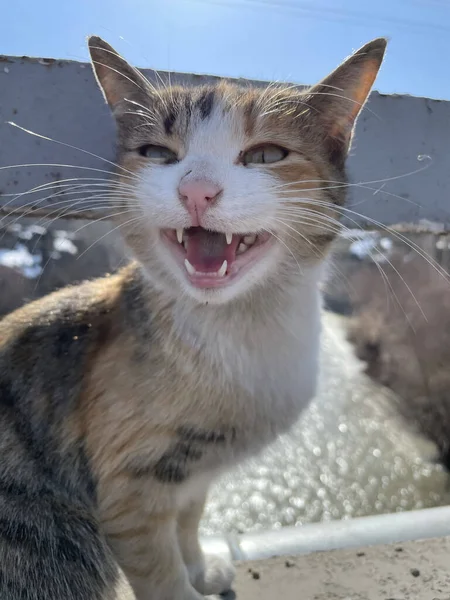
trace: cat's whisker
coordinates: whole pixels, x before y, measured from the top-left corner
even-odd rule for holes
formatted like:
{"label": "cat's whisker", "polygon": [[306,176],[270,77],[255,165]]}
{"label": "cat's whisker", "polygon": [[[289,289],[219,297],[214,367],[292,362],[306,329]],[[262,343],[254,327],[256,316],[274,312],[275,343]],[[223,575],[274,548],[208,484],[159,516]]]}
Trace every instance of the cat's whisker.
{"label": "cat's whisker", "polygon": [[[412,171],[398,175],[382,179],[363,182],[346,182],[320,179],[314,180],[308,180],[302,179],[274,186],[270,186],[269,190],[274,191],[289,187],[306,183],[318,183],[327,184],[321,186],[303,189],[300,191],[305,192],[310,191],[312,192],[317,191],[356,187],[373,191],[376,193],[382,193],[399,199],[405,201],[409,199],[403,197],[384,190],[379,190],[375,188],[368,187],[369,185],[385,183],[414,175],[428,169],[431,163]],[[411,203],[417,206],[421,204],[411,201]],[[290,193],[296,193],[295,187]],[[336,184],[332,186],[328,185],[329,183]]]}
{"label": "cat's whisker", "polygon": [[328,216],[320,212],[307,209],[300,211],[293,215],[290,213],[285,213],[281,210],[277,215],[277,219],[283,217],[291,222],[302,223],[310,223],[319,227],[324,228],[326,225],[328,231],[336,233],[340,233],[344,227],[339,221]]}
{"label": "cat's whisker", "polygon": [[[147,115],[141,112],[133,111],[126,111],[122,114],[138,116],[142,118],[144,121],[143,123],[139,124],[140,127],[145,126],[151,126],[158,122],[157,121],[156,118],[151,118]],[[137,128],[138,126],[134,127]]]}
{"label": "cat's whisker", "polygon": [[124,172],[130,176],[139,178],[138,174],[126,168],[119,164],[98,155],[94,153],[59,140],[52,138],[43,135],[25,128],[11,121],[6,122],[12,126],[30,135],[56,144],[65,147],[75,150],[109,164],[115,168],[119,169]]}
{"label": "cat's whisker", "polygon": [[[309,106],[307,103],[297,100],[295,105],[301,105],[306,107],[305,110],[300,113],[301,114],[296,115],[296,117],[300,117],[305,115],[308,111],[312,110],[316,112],[319,112],[317,108],[315,107]],[[263,117],[272,114],[279,114],[281,111],[277,109],[279,108],[278,107],[274,107],[270,109],[268,109],[259,116]],[[292,109],[291,111],[283,111],[283,114],[290,115],[290,117],[293,113]]]}
{"label": "cat's whisker", "polygon": [[[369,251],[369,256],[374,264],[375,264],[387,287],[388,287],[396,303],[401,310],[406,320],[413,331],[415,330],[410,318],[397,295],[390,279],[385,272],[381,264],[374,259],[372,251]],[[424,318],[426,322],[428,320],[419,302],[404,278],[394,266],[390,260],[388,260],[385,254],[379,250],[377,250],[378,254],[391,266],[399,277],[400,281],[404,284],[408,292]]]}
{"label": "cat's whisker", "polygon": [[[84,205],[89,205],[91,202],[91,198],[89,197],[78,200],[56,203],[53,205],[55,206],[59,205],[57,209],[48,213],[37,222],[38,225],[54,215],[56,214],[56,218],[51,220],[68,218],[69,215],[84,211],[85,209]],[[96,206],[89,206],[90,211],[102,210],[113,219],[113,213],[107,209],[109,208],[113,209],[118,206],[121,207],[136,208],[140,207],[138,203],[131,204],[127,198],[119,197],[116,199],[112,199],[107,196],[104,196],[96,199]],[[79,211],[75,211],[74,209],[82,207]]]}
{"label": "cat's whisker", "polygon": [[[20,214],[14,222],[15,222],[22,217],[32,216],[36,209],[44,203],[49,201],[53,198],[60,196],[64,196],[64,200],[73,201],[73,198],[66,198],[80,191],[78,189],[70,190],[73,188],[88,186],[88,190],[83,189],[84,193],[88,192],[90,184],[76,184],[69,187],[69,190],[63,191],[59,190],[55,193],[38,200],[32,200],[29,202],[20,205]],[[127,195],[128,189],[123,190],[121,185],[113,186],[110,187],[114,190],[109,192],[112,198],[116,194]],[[91,195],[94,200],[99,189],[98,188],[95,187]],[[102,186],[106,185],[106,188],[103,188],[103,193],[107,192],[110,186],[105,184],[101,184]],[[53,201],[50,206],[53,207],[59,203]],[[6,217],[5,215],[0,221],[0,224]],[[13,201],[18,199],[14,198]],[[10,202],[6,204],[12,203]]]}
{"label": "cat's whisker", "polygon": [[[77,256],[77,260],[83,256],[87,252],[96,244],[102,240],[108,235],[116,231],[122,227],[128,225],[133,222],[137,222],[142,218],[140,214],[124,222],[119,223],[118,225],[107,232],[99,238],[84,250],[81,254]],[[128,211],[124,211],[116,214],[115,217],[125,214],[128,212],[135,212],[135,210]],[[91,223],[89,223],[82,227],[77,230],[78,232],[85,227]],[[101,218],[93,222],[95,223],[103,220]]]}
{"label": "cat's whisker", "polygon": [[322,218],[339,225],[342,223],[337,217],[317,209],[320,208],[326,208],[330,210],[330,212],[338,212],[333,210],[335,206],[332,202],[328,205],[324,206],[320,206],[320,203],[305,197],[307,198],[298,198],[296,204],[291,206],[289,203],[285,205],[283,202],[281,206],[277,207],[278,212],[286,215],[290,214],[295,216],[301,214],[310,214]]}
{"label": "cat's whisker", "polygon": [[[96,223],[100,221],[107,220],[105,221],[111,220],[123,213],[128,212],[137,211],[137,208],[129,208],[121,206],[126,210],[115,212],[111,212],[106,215],[101,212],[100,206],[97,210],[100,212],[100,217],[94,219],[90,219],[80,228],[75,231],[76,233],[83,228]],[[51,227],[53,223],[57,221],[62,219],[67,218],[67,216],[58,214],[48,221],[42,225],[47,228]],[[77,214],[77,212],[83,213],[82,209],[72,211],[70,214],[75,215]]]}
{"label": "cat's whisker", "polygon": [[[276,185],[269,186],[268,190],[272,192],[282,191],[286,188],[294,188],[283,192],[294,195],[294,202],[296,196],[300,191],[294,186],[307,183],[321,183],[326,185],[317,186],[309,188],[303,188],[299,190],[303,193],[308,192],[313,192],[355,187],[372,191],[376,194],[379,193],[407,202],[415,206],[420,207],[420,203],[388,191],[383,189],[371,188],[368,184],[386,183],[386,182],[417,174],[429,168],[430,163],[413,171],[387,178],[378,180],[373,180],[366,182],[360,182],[356,183],[328,180],[320,179],[314,180],[300,179],[296,181],[292,181]],[[249,193],[248,196],[256,195],[255,194]],[[331,183],[336,185],[329,185]]]}
{"label": "cat's whisker", "polygon": [[[34,288],[35,292],[38,287],[40,283],[43,274],[50,263],[52,256],[50,255],[45,263],[42,267],[41,272],[36,281]],[[75,231],[74,234],[75,235],[82,229],[87,226],[98,222],[104,220],[101,218],[89,222]],[[96,243],[101,240],[97,240],[92,244],[80,254],[77,256],[76,261],[82,256]],[[117,229],[121,225],[109,231],[100,239],[104,238],[108,234]],[[130,211],[123,211],[115,214],[114,216],[118,216]],[[35,247],[36,249],[36,244]]]}
{"label": "cat's whisker", "polygon": [[297,265],[300,274],[302,274],[302,270],[298,261],[292,251],[282,239],[278,236],[266,225],[266,224],[262,226],[262,231],[264,231],[268,233],[278,240],[278,242],[282,244],[288,251],[294,260]]}
{"label": "cat's whisker", "polygon": [[273,82],[266,86],[266,87],[260,96],[257,102],[257,107],[261,110],[266,110],[270,107],[271,103],[284,95],[288,92],[294,89],[298,89],[298,84],[286,84],[282,82]]}
{"label": "cat's whisker", "polygon": [[[334,235],[338,235],[341,233],[341,229],[336,227],[332,227],[326,223],[319,224],[316,219],[314,221],[311,217],[305,216],[297,220],[289,218],[289,220],[285,220],[278,217],[277,218],[273,217],[276,221],[284,224],[287,226],[288,223],[294,223],[300,225],[304,225],[310,228],[314,228],[320,230],[321,233],[325,234],[330,233]],[[299,232],[294,228],[293,228],[295,232],[299,235],[304,235]]]}
{"label": "cat's whisker", "polygon": [[2,193],[1,197],[11,197],[15,200],[23,196],[41,191],[45,191],[54,187],[65,187],[73,184],[68,182],[79,182],[83,181],[88,182],[92,182],[95,186],[95,182],[102,183],[106,183],[110,185],[117,185],[130,186],[131,190],[135,187],[127,183],[118,181],[112,177],[110,172],[110,178],[92,177],[77,177],[53,180],[53,181],[43,183],[38,185],[23,192],[17,193],[18,192],[10,193]]}
{"label": "cat's whisker", "polygon": [[140,123],[134,126],[133,125],[133,130],[135,130],[143,128],[150,128],[154,126],[154,124],[149,122],[142,122],[144,123]]}
{"label": "cat's whisker", "polygon": [[299,211],[294,213],[290,212],[286,212],[282,210],[278,211],[279,217],[283,217],[283,218],[293,222],[302,222],[305,220],[310,223],[315,223],[321,227],[327,226],[330,232],[338,234],[344,229],[344,225],[340,221],[321,212],[308,209],[303,210],[305,211]]}
{"label": "cat's whisker", "polygon": [[154,70],[155,77],[159,80],[159,82],[163,89],[168,91],[170,98],[171,103],[173,104],[174,100],[172,86],[165,81],[157,70]]}
{"label": "cat's whisker", "polygon": [[321,96],[326,96],[335,97],[352,103],[360,108],[364,107],[365,110],[373,115],[378,119],[381,120],[379,116],[365,104],[358,101],[342,94],[337,94],[329,92],[325,92],[312,91],[307,93],[308,97]]}
{"label": "cat's whisker", "polygon": [[[350,229],[344,226],[339,230],[331,228],[325,228],[321,225],[316,224],[318,223],[313,223],[307,222],[308,227],[315,226],[321,229],[321,231],[333,233],[331,234],[339,234],[341,230],[342,229],[347,230],[348,232],[352,231]],[[335,263],[333,263],[333,269],[338,272],[341,276],[349,282],[348,278],[342,270],[337,267]],[[277,219],[280,221],[286,224],[282,219]],[[304,222],[302,221],[296,221],[301,224]],[[288,221],[292,223],[292,220]],[[297,234],[297,230],[294,229]]]}
{"label": "cat's whisker", "polygon": [[[291,230],[299,237],[309,245],[317,258],[320,258],[320,253],[319,253],[316,245],[308,237],[297,230],[286,222],[276,218],[272,217],[272,220],[282,224],[284,228],[287,228]],[[291,238],[295,240],[297,238],[293,234],[286,231],[283,232]]]}
{"label": "cat's whisker", "polygon": [[[113,203],[109,200],[99,200],[98,205],[96,206],[89,206],[89,201],[87,200],[62,205],[54,211],[47,212],[35,221],[36,226],[48,226],[48,224],[60,219],[67,219],[74,218],[77,214],[81,215],[86,213],[86,205],[88,205],[88,209],[90,214],[96,211],[101,211],[105,214],[108,215],[112,214],[112,210],[118,207],[129,206],[131,205],[127,202],[121,202]],[[32,216],[34,213],[29,214],[21,214],[9,223],[8,226],[13,226],[23,218]],[[76,207],[80,210],[75,210]]]}
{"label": "cat's whisker", "polygon": [[[78,233],[87,227],[91,225],[95,225],[96,223],[111,219],[111,215],[103,215],[99,217],[99,218],[91,220],[87,222],[74,231],[75,234]],[[125,214],[129,212],[136,212],[136,208],[130,208],[132,209],[127,209],[114,214],[114,218],[123,214]]]}
{"label": "cat's whisker", "polygon": [[[426,320],[426,316],[423,312],[422,308],[419,303],[411,288],[398,270],[392,262],[382,251],[378,249],[377,252],[394,271],[400,279],[407,289],[409,293]],[[420,252],[418,252],[428,263],[450,283],[450,276],[437,264],[432,264],[436,261],[432,261],[417,245],[415,245]],[[393,232],[386,227],[386,230],[389,234],[397,232]],[[373,260],[377,267],[381,268],[377,261]],[[298,217],[302,218],[301,209],[300,209]],[[317,213],[317,219],[324,215]],[[354,223],[358,226],[356,221],[350,219]],[[323,203],[328,207],[330,203]],[[319,201],[313,203],[320,205]],[[369,257],[373,258],[371,252]],[[409,244],[408,244],[411,248],[413,247]],[[342,206],[337,208],[343,208]],[[405,238],[405,240],[410,241]]]}
{"label": "cat's whisker", "polygon": [[[135,106],[141,109],[142,110],[144,115],[154,119],[155,118],[157,117],[157,113],[151,109],[151,108],[131,99],[125,99],[125,103],[126,102]],[[137,113],[130,113],[133,114],[141,114],[136,112]]]}
{"label": "cat's whisker", "polygon": [[361,229],[360,224],[348,215],[354,215],[357,217],[362,217],[377,228],[382,230],[402,242],[412,250],[413,250],[420,256],[438,273],[443,276],[446,281],[450,283],[450,275],[433,259],[414,242],[399,232],[389,227],[374,219],[361,214],[351,209],[339,205],[339,207],[328,202],[302,199],[300,203],[307,203],[318,206],[323,206],[327,208],[332,208],[343,215],[349,220],[355,224],[358,229]]}
{"label": "cat's whisker", "polygon": [[68,196],[77,193],[81,190],[94,192],[100,190],[122,191],[126,193],[134,190],[133,186],[124,186],[119,183],[115,184],[114,182],[108,183],[97,183],[90,182],[88,183],[82,183],[54,185],[43,188],[36,188],[32,191],[19,194],[6,204],[3,206],[6,206],[17,201],[23,196],[40,192],[47,191],[51,189],[56,189],[56,191],[44,197],[37,199],[32,199],[25,204],[21,203],[19,207],[25,207],[33,203],[40,204],[43,202],[48,201],[57,196]]}
{"label": "cat's whisker", "polygon": [[[151,86],[153,92],[159,99],[162,105],[166,111],[169,111],[169,103],[161,92],[160,85],[163,89],[167,89],[166,84],[157,70],[153,69],[152,71],[154,74],[156,79],[159,80],[159,84],[155,85],[148,80],[147,80]],[[173,100],[173,97],[170,90],[171,100]]]}
{"label": "cat's whisker", "polygon": [[[22,207],[34,202],[39,205],[44,201],[63,193],[68,193],[79,186],[105,187],[115,189],[134,190],[135,188],[129,184],[112,179],[100,178],[70,178],[41,184],[23,192],[9,195],[14,196],[7,202],[2,205],[3,209],[9,206],[25,196],[44,192],[49,190],[56,189],[55,193],[38,200],[34,199],[28,203],[19,205]],[[78,183],[80,182],[88,182],[86,183]]]}
{"label": "cat's whisker", "polygon": [[[69,213],[63,214],[59,213],[52,218],[46,221],[44,219],[48,218],[48,216],[44,217],[37,222],[37,226],[38,225],[42,226],[46,231],[57,221],[67,218],[72,218],[79,213],[84,214],[84,209],[80,210],[74,210]],[[36,250],[40,240],[45,232],[38,235],[35,243],[32,249],[33,254]],[[120,214],[120,212],[108,212],[107,217],[109,219],[114,219],[114,217]],[[96,210],[104,212],[104,208],[99,207],[91,209],[93,213]],[[87,224],[91,224],[93,220],[89,220]],[[124,208],[122,205],[120,208]]]}
{"label": "cat's whisker", "polygon": [[[385,283],[389,288],[397,304],[403,313],[408,322],[412,326],[410,320],[393,287],[382,266],[374,257],[373,251],[369,249],[368,252],[369,256],[381,275]],[[377,252],[394,270],[407,289],[425,319],[427,318],[423,310],[408,284],[386,255],[381,250],[377,250]],[[354,241],[361,239],[357,232],[351,230],[338,222],[336,222],[342,230],[346,231],[348,238]],[[339,234],[341,231],[334,229],[330,229],[331,233]],[[316,217],[323,217],[322,213],[318,213]],[[311,227],[311,224],[307,225]]]}
{"label": "cat's whisker", "polygon": [[322,218],[318,215],[303,213],[305,214],[292,215],[288,215],[280,214],[278,218],[282,218],[290,222],[297,223],[311,224],[328,231],[333,232],[338,235],[342,232],[342,226],[340,223],[329,220]]}
{"label": "cat's whisker", "polygon": [[[112,172],[105,169],[84,166],[82,165],[78,165],[55,163],[25,163],[21,164],[8,165],[0,166],[0,170],[13,169],[25,168],[34,167],[48,167],[67,168],[80,169],[84,171],[89,171],[102,173],[106,173],[112,177]],[[130,171],[131,175],[120,175],[121,178],[129,179],[132,181],[139,179],[138,176]],[[49,185],[47,183],[41,185]]]}
{"label": "cat's whisker", "polygon": [[[166,85],[166,89],[168,90],[171,98],[172,104],[174,99],[173,96],[173,88],[171,78],[171,70],[167,71],[168,81]],[[168,88],[167,86],[168,83]]]}
{"label": "cat's whisker", "polygon": [[[356,184],[351,183],[332,186],[327,185],[325,186],[310,188],[302,188],[300,191],[304,193],[307,192],[311,192],[324,191],[338,189],[349,187],[355,187],[368,190],[374,192],[373,196],[379,193],[402,201],[417,207],[421,207],[421,204],[409,198],[405,198],[402,196],[383,189],[374,188],[360,183]],[[294,189],[289,191],[281,190],[281,193],[286,195],[285,200],[289,200],[293,196],[295,201],[295,195],[298,194],[298,190]],[[353,204],[353,206],[358,206],[370,201],[372,199],[368,198]]]}

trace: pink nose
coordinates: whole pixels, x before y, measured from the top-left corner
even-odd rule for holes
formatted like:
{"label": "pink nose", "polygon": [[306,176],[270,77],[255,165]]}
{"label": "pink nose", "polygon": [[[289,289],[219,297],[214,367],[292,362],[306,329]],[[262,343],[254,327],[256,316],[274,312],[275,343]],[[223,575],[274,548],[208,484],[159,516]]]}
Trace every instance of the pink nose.
{"label": "pink nose", "polygon": [[192,226],[199,226],[201,218],[210,205],[214,203],[221,191],[217,185],[209,181],[200,180],[194,180],[182,181],[179,186],[179,194],[189,213],[192,219]]}

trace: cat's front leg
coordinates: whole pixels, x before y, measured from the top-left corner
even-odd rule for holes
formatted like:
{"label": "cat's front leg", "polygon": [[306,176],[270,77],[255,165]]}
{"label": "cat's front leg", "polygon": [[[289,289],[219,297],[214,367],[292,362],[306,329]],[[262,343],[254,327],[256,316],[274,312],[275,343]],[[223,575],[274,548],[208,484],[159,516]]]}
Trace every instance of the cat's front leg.
{"label": "cat's front leg", "polygon": [[136,596],[136,600],[204,600],[204,596],[194,589],[189,579],[188,572],[183,560],[178,541],[176,512],[156,512],[150,515],[145,511],[134,510],[127,512],[117,519],[107,519],[104,524],[108,540],[120,565],[131,585]]}
{"label": "cat's front leg", "polygon": [[204,555],[198,539],[198,529],[205,502],[205,494],[199,494],[198,498],[190,502],[178,513],[178,537],[180,549],[189,575],[190,582],[201,594],[221,594],[230,590],[235,576],[235,569],[229,561],[219,556],[211,555]]}

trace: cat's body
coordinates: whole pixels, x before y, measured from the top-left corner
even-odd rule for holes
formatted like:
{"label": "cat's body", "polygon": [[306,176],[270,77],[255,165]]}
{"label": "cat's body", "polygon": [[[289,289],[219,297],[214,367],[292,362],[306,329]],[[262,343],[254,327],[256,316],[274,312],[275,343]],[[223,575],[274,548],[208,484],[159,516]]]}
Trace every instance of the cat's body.
{"label": "cat's body", "polygon": [[[142,88],[143,80],[101,40],[91,38],[91,52],[98,77],[119,124],[118,177],[122,201],[135,216],[132,226],[123,216],[119,223],[138,260],[114,276],[62,290],[11,314],[0,323],[0,598],[15,600],[122,600],[135,595],[138,600],[193,600],[229,589],[233,575],[232,567],[220,559],[203,558],[196,535],[208,485],[225,468],[258,451],[292,425],[315,392],[320,323],[319,283],[325,254],[336,231],[326,226],[344,197],[344,161],[356,117],[368,93],[384,54],[385,41],[378,40],[350,59],[310,97],[288,90],[247,91],[227,85],[197,91],[172,88],[162,93]],[[301,225],[291,214],[300,189],[309,207],[317,200],[315,223],[306,215]],[[289,224],[276,216],[276,198],[285,201]],[[342,82],[344,96],[320,91]],[[119,571],[120,566],[133,589],[133,594]],[[320,115],[314,127],[312,112]]]}

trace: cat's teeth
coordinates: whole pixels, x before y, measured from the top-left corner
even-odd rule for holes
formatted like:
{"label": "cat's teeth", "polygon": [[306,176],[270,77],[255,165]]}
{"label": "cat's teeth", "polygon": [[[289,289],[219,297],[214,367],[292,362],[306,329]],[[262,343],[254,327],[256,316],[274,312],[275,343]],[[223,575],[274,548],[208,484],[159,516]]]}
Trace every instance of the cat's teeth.
{"label": "cat's teeth", "polygon": [[196,272],[196,270],[195,269],[187,259],[185,259],[184,263],[186,269],[190,275],[194,275]]}
{"label": "cat's teeth", "polygon": [[203,275],[220,277],[224,277],[226,273],[228,265],[227,260],[224,260],[221,267],[216,273],[210,272],[203,272],[197,271],[191,263],[186,258],[184,262],[186,269],[191,276],[196,275]]}
{"label": "cat's teeth", "polygon": [[229,246],[232,242],[233,234],[231,233],[227,233],[225,234],[226,236],[226,241]]}
{"label": "cat's teeth", "polygon": [[248,248],[245,244],[241,242],[238,247],[236,253],[236,254],[240,254],[248,250]]}
{"label": "cat's teeth", "polygon": [[250,234],[252,235],[248,235],[243,238],[243,242],[247,245],[250,246],[254,244],[256,240],[256,234]]}
{"label": "cat's teeth", "polygon": [[227,261],[228,260],[224,260],[222,265],[218,271],[217,272],[217,276],[219,277],[223,277],[226,273],[228,264]]}
{"label": "cat's teeth", "polygon": [[183,228],[179,228],[175,230],[177,231],[176,232],[178,243],[181,244],[183,243]]}

